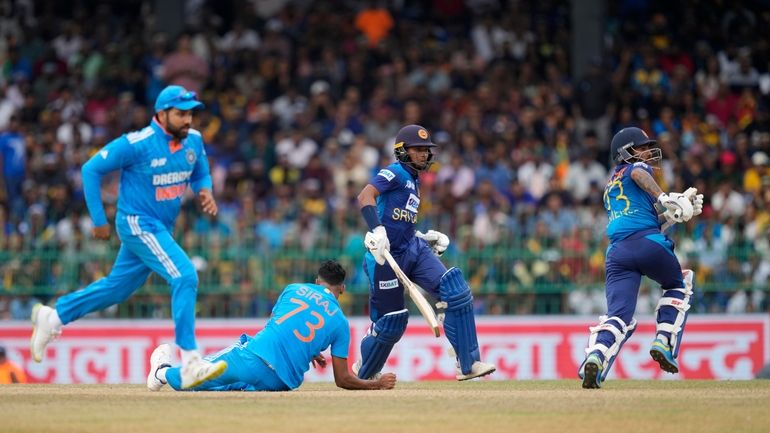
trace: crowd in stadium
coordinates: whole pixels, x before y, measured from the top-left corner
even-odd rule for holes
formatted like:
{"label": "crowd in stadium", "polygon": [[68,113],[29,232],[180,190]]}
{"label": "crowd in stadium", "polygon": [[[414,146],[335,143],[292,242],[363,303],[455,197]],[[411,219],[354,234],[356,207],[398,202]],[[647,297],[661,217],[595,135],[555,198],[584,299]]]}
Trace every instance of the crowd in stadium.
{"label": "crowd in stadium", "polygon": [[[565,2],[470,1],[397,3],[389,7],[286,1],[240,2],[235,10],[212,2],[191,2],[186,31],[176,36],[155,30],[153,10],[136,4],[132,15],[107,4],[64,11],[51,4],[33,14],[22,0],[0,10],[0,151],[3,161],[0,194],[0,269],[3,279],[0,318],[27,318],[32,299],[79,288],[104,274],[109,260],[83,261],[69,285],[62,283],[62,263],[79,253],[108,254],[119,242],[92,241],[80,178],[80,165],[111,139],[147,125],[155,97],[165,84],[177,83],[197,92],[206,107],[195,120],[207,144],[220,214],[215,218],[203,217],[189,200],[176,230],[184,248],[199,260],[205,281],[248,295],[262,272],[247,256],[297,255],[288,267],[315,250],[333,251],[347,259],[355,284],[364,284],[360,266],[365,228],[355,197],[377,169],[393,160],[393,136],[403,124],[426,125],[438,147],[434,168],[421,179],[420,227],[440,229],[453,239],[445,261],[466,260],[464,268],[475,291],[480,314],[531,314],[542,295],[559,297],[557,313],[592,314],[603,310],[603,259],[606,246],[603,191],[610,168],[609,139],[620,127],[637,125],[658,139],[664,155],[658,180],[667,192],[694,186],[707,197],[703,215],[673,230],[681,260],[712,288],[696,296],[696,312],[766,312],[770,272],[770,13],[726,1],[705,9],[692,0],[651,6],[643,1],[608,2],[603,55],[593,59],[582,77],[571,74],[570,6]],[[651,312],[657,299],[657,287],[645,287],[638,313]],[[543,294],[523,289],[534,284],[559,287],[567,283],[589,286]],[[106,183],[106,201],[115,204],[118,176]],[[15,292],[19,287],[50,287],[43,293]],[[246,253],[243,260],[226,260],[231,251]],[[257,307],[236,314],[264,314]],[[19,260],[28,252],[39,258]]]}

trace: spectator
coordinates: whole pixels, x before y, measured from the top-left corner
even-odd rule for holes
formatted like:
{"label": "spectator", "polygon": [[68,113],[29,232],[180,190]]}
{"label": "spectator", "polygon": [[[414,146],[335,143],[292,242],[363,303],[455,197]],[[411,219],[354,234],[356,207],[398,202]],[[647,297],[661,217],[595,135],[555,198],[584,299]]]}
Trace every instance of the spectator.
{"label": "spectator", "polygon": [[564,181],[564,186],[571,194],[573,199],[578,203],[583,202],[588,198],[592,190],[590,185],[603,185],[607,180],[608,174],[604,167],[596,160],[596,156],[588,149],[581,149],[579,152],[579,160],[570,164]]}
{"label": "spectator", "polygon": [[14,362],[8,359],[6,349],[5,347],[0,346],[0,384],[27,383],[27,377],[25,371]]}
{"label": "spectator", "polygon": [[[564,311],[567,289],[562,269],[570,267],[569,283],[601,281],[604,225],[602,168],[608,170],[608,134],[634,124],[657,136],[665,157],[657,174],[675,192],[695,185],[706,197],[706,209],[696,222],[678,226],[670,232],[693,262],[715,262],[738,254],[759,293],[767,290],[770,271],[766,251],[770,189],[766,184],[770,140],[767,38],[755,37],[770,26],[770,16],[754,5],[717,4],[707,10],[691,5],[659,4],[645,28],[632,28],[623,11],[607,10],[607,18],[624,24],[603,26],[603,50],[594,58],[585,77],[571,76],[572,51],[568,9],[493,2],[385,9],[378,1],[359,11],[344,2],[316,2],[303,7],[293,2],[240,2],[225,16],[191,17],[192,32],[180,36],[175,52],[167,53],[167,36],[148,28],[156,12],[151,4],[136,13],[108,16],[99,10],[65,11],[56,22],[14,15],[2,17],[2,27],[11,37],[0,41],[0,148],[4,157],[0,201],[0,261],[6,295],[0,297],[0,313],[10,317],[10,304],[29,290],[44,298],[75,288],[109,269],[100,256],[110,257],[117,243],[93,243],[87,237],[91,222],[84,214],[80,166],[112,137],[134,130],[157,92],[171,80],[191,81],[212,111],[201,116],[195,126],[207,140],[219,198],[226,207],[218,220],[199,218],[186,200],[177,229],[208,263],[200,278],[234,287],[238,296],[210,293],[208,314],[253,314],[257,304],[244,304],[260,281],[287,280],[290,272],[303,273],[306,256],[340,248],[361,248],[359,218],[350,218],[351,203],[374,167],[387,165],[393,158],[393,137],[400,124],[425,124],[435,131],[436,163],[419,184],[422,223],[444,229],[464,256],[490,258],[476,276],[479,306],[491,312]],[[767,309],[767,302],[726,288],[710,308]],[[224,255],[240,255],[248,245],[271,250],[270,263],[263,256],[251,257],[247,265]],[[116,177],[104,179],[107,214],[115,213]],[[698,32],[678,23],[692,14],[716,31]],[[510,266],[510,252],[529,247],[535,254]],[[536,282],[559,294],[545,300],[530,293]],[[273,295],[256,292],[260,311],[267,312]],[[365,283],[356,266],[350,281],[353,294]],[[364,11],[376,13],[361,31],[353,26]],[[146,314],[161,314],[165,299],[158,297]],[[564,251],[589,257],[581,263],[558,255]],[[561,202],[558,213],[548,205],[555,194]],[[571,296],[591,303],[595,293]],[[365,302],[352,301],[363,314]],[[554,268],[563,274],[543,277]],[[296,237],[311,234],[304,244]]]}
{"label": "spectator", "polygon": [[597,58],[591,60],[588,72],[578,83],[576,87],[576,111],[578,139],[581,139],[590,129],[595,132],[600,143],[608,143],[610,135],[610,113],[612,97],[612,87],[610,81],[606,78],[601,59]]}
{"label": "spectator", "polygon": [[178,37],[176,50],[164,57],[163,64],[163,79],[167,84],[179,85],[189,90],[197,93],[201,92],[209,77],[209,68],[204,59],[193,53],[191,49],[189,34],[183,34]]}
{"label": "spectator", "polygon": [[376,47],[381,41],[387,37],[394,24],[393,19],[390,13],[386,8],[374,1],[369,1],[367,5],[357,14],[354,23],[355,27],[365,35],[368,47]]}

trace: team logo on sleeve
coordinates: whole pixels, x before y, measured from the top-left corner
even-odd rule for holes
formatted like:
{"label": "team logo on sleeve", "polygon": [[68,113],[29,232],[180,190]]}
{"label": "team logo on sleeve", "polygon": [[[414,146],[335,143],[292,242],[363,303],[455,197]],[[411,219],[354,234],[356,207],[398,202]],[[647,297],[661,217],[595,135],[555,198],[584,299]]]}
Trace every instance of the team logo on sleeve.
{"label": "team logo on sleeve", "polygon": [[186,159],[189,164],[192,165],[196,162],[197,157],[195,151],[192,149],[187,149],[185,156]]}
{"label": "team logo on sleeve", "polygon": [[420,203],[420,198],[414,195],[415,194],[410,194],[407,202],[405,206],[405,209],[412,212],[417,213]]}
{"label": "team logo on sleeve", "polygon": [[395,176],[395,173],[387,169],[381,169],[378,174],[378,176],[384,177],[387,181],[391,181]]}

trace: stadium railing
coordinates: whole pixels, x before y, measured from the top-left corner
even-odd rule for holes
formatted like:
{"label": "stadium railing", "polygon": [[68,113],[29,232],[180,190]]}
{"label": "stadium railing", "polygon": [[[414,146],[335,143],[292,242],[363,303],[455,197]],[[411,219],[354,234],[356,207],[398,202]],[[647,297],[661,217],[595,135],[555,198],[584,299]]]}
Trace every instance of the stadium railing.
{"label": "stadium railing", "polygon": [[[201,249],[190,254],[199,270],[200,281],[198,301],[199,317],[261,317],[269,315],[272,303],[285,285],[301,281],[313,282],[319,261],[326,258],[337,258],[348,269],[347,294],[340,300],[347,313],[353,315],[368,315],[368,285],[361,265],[363,252],[334,248],[321,248],[306,252],[291,248],[259,253],[245,247],[208,251]],[[542,251],[535,253],[528,249],[498,246],[448,254],[443,261],[449,266],[457,266],[462,269],[476,296],[478,312],[484,314],[558,314],[571,312],[569,293],[579,290],[589,293],[603,290],[603,257],[598,245],[584,253]],[[78,252],[70,253],[51,250],[35,252],[14,252],[0,251],[0,299],[26,298],[33,297],[47,303],[62,294],[82,288],[108,273],[115,253]],[[729,298],[738,291],[761,292],[770,299],[770,284],[757,285],[752,283],[752,272],[746,272],[746,264],[755,268],[761,258],[752,248],[732,253],[734,257],[739,257],[743,272],[732,272],[726,262],[719,270],[695,266],[698,278],[696,297],[700,298],[699,310],[713,312],[723,310]],[[168,317],[170,299],[167,285],[158,276],[152,276],[128,301],[101,314],[110,317]],[[650,291],[654,286],[652,282],[644,282]],[[689,260],[698,264],[697,254]]]}

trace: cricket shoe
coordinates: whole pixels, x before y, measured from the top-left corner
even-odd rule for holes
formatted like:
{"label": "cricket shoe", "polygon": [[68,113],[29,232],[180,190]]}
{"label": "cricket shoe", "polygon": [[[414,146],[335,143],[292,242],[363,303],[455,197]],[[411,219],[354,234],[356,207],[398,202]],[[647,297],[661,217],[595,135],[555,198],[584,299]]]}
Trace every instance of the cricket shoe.
{"label": "cricket shoe", "polygon": [[61,327],[55,327],[50,324],[49,318],[55,310],[50,307],[40,304],[36,304],[32,310],[31,319],[33,326],[33,330],[30,342],[30,349],[32,357],[34,361],[40,363],[45,355],[46,347],[49,343],[61,335]]}
{"label": "cricket shoe", "polygon": [[657,362],[662,370],[674,374],[679,372],[678,364],[672,354],[670,346],[667,343],[660,339],[656,339],[653,343],[650,352],[651,357]]}
{"label": "cricket shoe", "polygon": [[225,361],[209,362],[197,356],[190,359],[181,369],[181,385],[182,389],[186,389],[195,387],[209,380],[219,377],[227,368],[227,364]]}
{"label": "cricket shoe", "polygon": [[[351,368],[354,375],[358,377],[358,373],[362,365],[362,361],[359,359],[353,364]],[[379,372],[375,374],[370,378],[364,378],[366,379],[375,380],[379,380],[383,373]]]}
{"label": "cricket shoe", "polygon": [[463,374],[458,362],[456,369],[456,379],[459,381],[463,381],[472,379],[488,375],[496,371],[496,367],[494,365],[480,361],[475,361],[471,367],[471,371],[467,374]]}
{"label": "cricket shoe", "polygon": [[454,348],[450,346],[448,349],[448,355],[456,360],[456,379],[459,381],[463,381],[491,374],[496,371],[496,367],[491,364],[475,360],[471,367],[471,371],[467,374],[463,374],[461,367]]}
{"label": "cricket shoe", "polygon": [[596,389],[601,388],[601,384],[603,368],[603,364],[599,356],[592,352],[583,363],[582,367],[579,372],[579,376],[583,379],[582,387],[586,389]]}
{"label": "cricket shoe", "polygon": [[147,379],[147,386],[150,391],[159,391],[167,382],[163,381],[157,377],[157,373],[161,368],[171,367],[170,361],[171,359],[171,347],[167,344],[160,344],[152,353],[150,359],[150,370]]}

